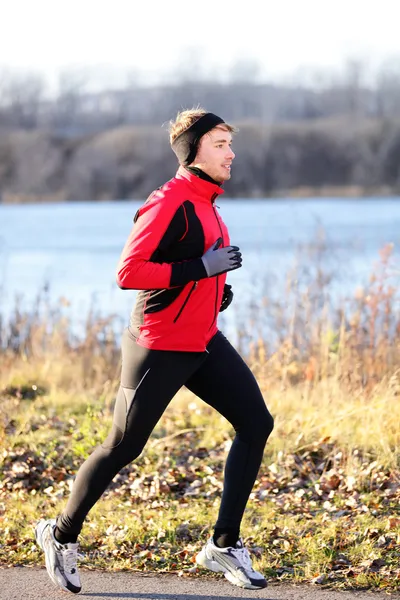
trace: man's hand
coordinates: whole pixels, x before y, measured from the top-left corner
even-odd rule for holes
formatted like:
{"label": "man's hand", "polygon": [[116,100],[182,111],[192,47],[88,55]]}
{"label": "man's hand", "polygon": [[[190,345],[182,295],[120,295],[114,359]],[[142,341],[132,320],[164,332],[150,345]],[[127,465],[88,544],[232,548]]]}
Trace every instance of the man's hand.
{"label": "man's hand", "polygon": [[233,293],[231,289],[233,287],[230,285],[226,284],[225,283],[223,296],[220,309],[219,312],[225,311],[227,307],[228,308],[231,303],[233,299]]}
{"label": "man's hand", "polygon": [[222,243],[222,238],[219,238],[207,251],[202,257],[202,260],[208,277],[210,277],[240,268],[242,263],[242,256],[238,247],[236,246],[220,247]]}

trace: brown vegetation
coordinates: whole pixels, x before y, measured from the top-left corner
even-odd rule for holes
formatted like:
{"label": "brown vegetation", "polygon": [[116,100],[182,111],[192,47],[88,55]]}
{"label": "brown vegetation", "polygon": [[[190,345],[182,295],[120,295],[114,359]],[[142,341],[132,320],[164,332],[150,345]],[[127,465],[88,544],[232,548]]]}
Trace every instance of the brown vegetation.
{"label": "brown vegetation", "polygon": [[294,79],[286,85],[256,80],[257,65],[239,64],[230,79],[224,81],[209,77],[189,61],[187,71],[171,74],[170,83],[151,87],[141,86],[131,79],[123,88],[89,92],[90,77],[84,69],[61,74],[58,92],[50,98],[46,93],[45,82],[35,74],[20,76],[0,71],[0,202],[80,200],[143,199],[154,189],[174,175],[177,166],[175,157],[169,148],[167,125],[179,110],[200,104],[241,129],[233,145],[237,154],[231,181],[225,185],[229,197],[266,197],[274,195],[398,195],[400,191],[400,61],[393,60],[381,65],[375,74],[368,73],[366,65],[358,61],[349,61],[339,75],[306,73],[306,82]]}
{"label": "brown vegetation", "polygon": [[[371,275],[369,286],[338,306],[328,294],[330,275],[322,266],[323,247],[315,248],[317,261],[287,275],[287,294],[276,302],[264,301],[248,308],[246,320],[239,324],[239,348],[256,374],[275,421],[275,429],[267,445],[265,457],[246,512],[242,533],[256,563],[272,580],[304,581],[353,588],[366,586],[394,591],[399,589],[400,520],[397,515],[400,496],[399,446],[400,392],[399,364],[400,360],[399,294],[390,284],[396,269],[390,246],[382,249],[379,265]],[[65,503],[77,468],[97,444],[103,440],[111,424],[114,399],[119,382],[120,356],[118,345],[119,324],[112,316],[102,320],[89,313],[83,337],[74,338],[65,311],[65,300],[58,306],[50,306],[45,290],[33,311],[23,312],[19,306],[0,328],[0,564],[42,564],[43,558],[33,543],[33,528],[39,516],[54,517]],[[183,390],[167,409],[140,458],[121,471],[87,519],[82,535],[83,564],[91,568],[123,569],[180,573],[195,578],[194,556],[210,532],[221,494],[224,462],[233,436],[230,426],[219,414]],[[271,336],[262,335],[267,323]]]}
{"label": "brown vegetation", "polygon": [[[400,122],[370,121],[355,123],[350,120],[336,119],[303,123],[291,123],[268,126],[249,122],[238,122],[240,131],[234,141],[234,149],[237,154],[231,180],[224,186],[229,197],[266,197],[276,195],[320,195],[328,192],[339,195],[383,195],[400,193]],[[116,129],[68,139],[43,131],[21,131],[0,134],[0,200],[5,203],[71,200],[86,200],[145,199],[150,192],[173,176],[177,167],[176,159],[169,147],[166,130],[153,126],[123,126]]]}

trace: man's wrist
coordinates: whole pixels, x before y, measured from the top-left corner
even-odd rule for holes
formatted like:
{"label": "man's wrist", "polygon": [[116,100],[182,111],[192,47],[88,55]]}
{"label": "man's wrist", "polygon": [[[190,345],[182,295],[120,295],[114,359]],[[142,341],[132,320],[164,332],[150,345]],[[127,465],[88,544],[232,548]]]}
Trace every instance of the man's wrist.
{"label": "man's wrist", "polygon": [[180,263],[172,263],[170,286],[175,286],[184,285],[192,281],[197,281],[208,277],[207,271],[201,258],[200,258]]}

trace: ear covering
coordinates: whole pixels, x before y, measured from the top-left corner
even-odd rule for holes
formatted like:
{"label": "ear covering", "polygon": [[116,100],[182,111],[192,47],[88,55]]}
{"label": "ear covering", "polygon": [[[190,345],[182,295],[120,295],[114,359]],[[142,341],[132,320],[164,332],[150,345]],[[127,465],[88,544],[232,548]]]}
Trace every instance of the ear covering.
{"label": "ear covering", "polygon": [[206,113],[201,117],[187,129],[177,136],[177,137],[172,144],[172,148],[177,157],[180,164],[184,166],[189,166],[195,159],[201,137],[218,125],[224,123],[223,119],[212,113]]}

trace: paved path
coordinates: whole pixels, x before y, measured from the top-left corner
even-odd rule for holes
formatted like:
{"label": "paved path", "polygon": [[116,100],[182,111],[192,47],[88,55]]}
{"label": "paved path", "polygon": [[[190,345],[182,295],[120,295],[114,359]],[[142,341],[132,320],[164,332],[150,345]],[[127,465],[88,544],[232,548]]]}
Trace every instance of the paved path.
{"label": "paved path", "polygon": [[124,599],[139,600],[222,600],[239,598],[249,600],[260,598],[271,600],[379,600],[390,598],[400,599],[400,593],[394,593],[390,596],[384,593],[368,592],[343,592],[325,589],[317,585],[305,585],[297,586],[285,584],[272,584],[264,590],[253,591],[240,589],[232,585],[223,578],[212,579],[202,575],[195,578],[180,577],[173,575],[140,574],[123,572],[115,573],[80,569],[83,588],[79,595],[64,592],[53,585],[44,568],[11,567],[9,568],[0,568],[0,600],[38,600],[75,598],[87,598],[91,600],[120,600]]}

